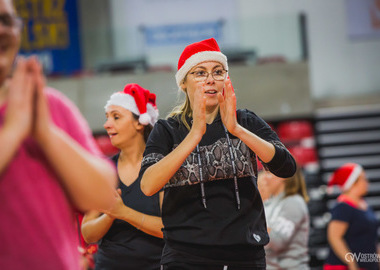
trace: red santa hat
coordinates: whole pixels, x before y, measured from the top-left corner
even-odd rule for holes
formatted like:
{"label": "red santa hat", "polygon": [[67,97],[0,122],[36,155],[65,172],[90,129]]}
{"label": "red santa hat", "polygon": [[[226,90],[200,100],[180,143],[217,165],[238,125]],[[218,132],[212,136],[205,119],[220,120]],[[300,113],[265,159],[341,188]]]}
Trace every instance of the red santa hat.
{"label": "red santa hat", "polygon": [[220,50],[219,46],[214,38],[210,38],[202,41],[191,44],[186,46],[179,59],[178,64],[178,70],[175,76],[177,84],[179,87],[188,72],[195,66],[200,63],[207,61],[215,61],[220,63],[223,65],[224,69],[228,70],[227,58]]}
{"label": "red santa hat", "polygon": [[156,104],[156,95],[148,90],[143,88],[137,84],[133,83],[125,86],[123,91],[112,94],[110,98],[107,102],[104,108],[107,112],[109,106],[114,105],[120,106],[126,109],[139,116],[139,122],[143,125],[150,125],[154,126],[158,118],[158,110]]}
{"label": "red santa hat", "polygon": [[328,183],[328,187],[331,187],[335,185],[339,186],[342,191],[345,191],[349,189],[355,182],[358,178],[360,174],[363,170],[362,166],[359,165],[355,163],[346,163],[334,171]]}

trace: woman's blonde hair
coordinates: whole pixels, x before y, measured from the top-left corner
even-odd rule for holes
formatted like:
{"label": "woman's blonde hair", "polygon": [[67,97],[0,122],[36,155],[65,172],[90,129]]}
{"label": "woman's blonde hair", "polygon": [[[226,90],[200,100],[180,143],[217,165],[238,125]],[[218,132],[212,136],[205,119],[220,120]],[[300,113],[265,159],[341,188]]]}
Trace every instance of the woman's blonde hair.
{"label": "woman's blonde hair", "polygon": [[[168,114],[167,118],[172,117],[177,118],[178,121],[182,122],[187,129],[190,130],[190,124],[187,122],[186,117],[191,117],[192,115],[192,110],[190,105],[190,101],[186,90],[179,88],[178,90],[180,94],[180,92],[184,92],[185,94],[185,99],[183,103],[173,108],[171,112]],[[187,77],[186,75],[183,81],[184,82],[185,82]]]}
{"label": "woman's blonde hair", "polygon": [[285,197],[290,196],[296,194],[298,194],[302,196],[306,203],[309,201],[309,197],[307,193],[307,191],[305,179],[301,168],[297,167],[296,173],[291,177],[290,178],[286,178],[285,183],[284,194],[285,192]]}

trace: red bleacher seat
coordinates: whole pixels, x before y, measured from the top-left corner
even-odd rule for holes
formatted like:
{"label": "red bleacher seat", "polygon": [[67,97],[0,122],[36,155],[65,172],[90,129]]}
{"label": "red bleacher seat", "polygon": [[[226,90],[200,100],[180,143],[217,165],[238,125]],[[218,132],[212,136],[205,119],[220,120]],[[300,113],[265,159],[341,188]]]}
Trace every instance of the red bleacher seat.
{"label": "red bleacher seat", "polygon": [[300,145],[296,145],[298,146],[289,147],[288,149],[295,159],[296,161],[301,167],[312,164],[316,164],[318,160],[317,155],[316,149],[313,147],[304,147]]}
{"label": "red bleacher seat", "polygon": [[96,142],[103,154],[109,157],[115,155],[119,150],[111,144],[111,142],[108,136],[106,135],[100,135],[95,137]]}
{"label": "red bleacher seat", "polygon": [[302,120],[298,121],[289,121],[280,123],[277,128],[277,132],[280,139],[282,141],[285,143],[290,142],[299,141],[303,139],[308,138],[314,137],[313,127],[311,122],[305,120]]}

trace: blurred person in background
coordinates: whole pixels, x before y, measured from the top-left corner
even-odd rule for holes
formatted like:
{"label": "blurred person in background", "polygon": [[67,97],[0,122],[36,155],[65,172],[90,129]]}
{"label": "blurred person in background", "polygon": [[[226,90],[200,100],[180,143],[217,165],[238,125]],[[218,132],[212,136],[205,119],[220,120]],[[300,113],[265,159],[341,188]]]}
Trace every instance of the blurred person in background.
{"label": "blurred person in background", "polygon": [[67,98],[57,91],[46,87],[41,65],[35,57],[15,60],[20,44],[21,19],[17,15],[11,0],[0,0],[0,210],[0,269],[40,269],[72,270],[79,269],[78,235],[75,225],[75,210],[85,211],[90,209],[110,207],[114,201],[113,191],[116,178],[114,167],[105,160],[97,147],[87,123],[76,107]]}
{"label": "blurred person in background", "polygon": [[258,182],[258,187],[264,203],[265,212],[270,241],[265,247],[268,270],[293,269],[309,269],[308,243],[309,235],[309,215],[307,205],[309,198],[307,192],[305,180],[301,168],[298,168],[295,175],[289,178],[284,179],[264,170],[259,173]]}
{"label": "blurred person in background", "polygon": [[121,151],[111,159],[116,165],[119,178],[119,187],[115,195],[118,201],[112,208],[104,210],[102,213],[95,211],[90,212],[85,215],[82,222],[82,234],[87,243],[99,242],[99,247],[95,261],[95,269],[99,270],[103,269],[122,270],[131,269],[158,270],[160,266],[161,253],[163,248],[161,210],[162,192],[150,197],[145,196],[140,189],[141,173],[140,168],[146,141],[158,117],[158,111],[156,105],[156,95],[136,84],[127,84],[122,92],[114,93],[107,102],[105,108],[107,120],[104,125],[112,144]]}
{"label": "blurred person in background", "polygon": [[334,186],[338,186],[342,193],[337,199],[337,203],[331,211],[332,215],[331,220],[328,225],[327,234],[328,241],[330,246],[329,253],[324,266],[324,270],[331,270],[346,269],[353,270],[364,269],[379,270],[378,241],[377,231],[378,227],[378,222],[374,213],[365,201],[363,197],[367,194],[368,188],[368,181],[366,177],[364,169],[359,164],[353,163],[346,163],[334,171],[328,183],[329,188]]}
{"label": "blurred person in background", "polygon": [[245,110],[236,110],[236,98],[230,80],[227,75],[228,69],[227,58],[220,50],[215,39],[211,38],[186,46],[179,59],[176,80],[179,89],[185,92],[186,99],[182,106],[173,110],[167,120],[159,120],[150,135],[144,155],[142,167],[144,173],[141,183],[141,188],[146,195],[152,196],[164,188],[164,196],[162,214],[165,245],[161,262],[164,270],[171,269],[220,269],[236,270],[241,269],[266,269],[264,245],[268,243],[268,237],[263,206],[256,184],[257,167],[256,154],[270,171],[281,177],[290,177],[295,173],[296,167],[294,159],[268,124],[251,111]]}

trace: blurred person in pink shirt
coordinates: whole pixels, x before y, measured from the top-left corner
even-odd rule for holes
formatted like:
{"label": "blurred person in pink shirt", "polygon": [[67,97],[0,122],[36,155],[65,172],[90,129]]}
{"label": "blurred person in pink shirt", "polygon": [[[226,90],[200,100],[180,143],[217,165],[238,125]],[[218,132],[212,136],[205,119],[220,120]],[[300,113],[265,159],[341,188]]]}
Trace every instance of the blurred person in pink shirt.
{"label": "blurred person in pink shirt", "polygon": [[74,210],[86,211],[90,209],[107,209],[114,203],[114,185],[116,181],[115,168],[103,158],[95,143],[88,125],[79,111],[67,98],[57,91],[46,87],[41,66],[35,58],[15,60],[20,44],[21,19],[17,15],[11,0],[0,0],[0,210],[0,269],[52,269],[57,270],[64,269],[79,270],[78,232],[75,227]]}

